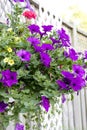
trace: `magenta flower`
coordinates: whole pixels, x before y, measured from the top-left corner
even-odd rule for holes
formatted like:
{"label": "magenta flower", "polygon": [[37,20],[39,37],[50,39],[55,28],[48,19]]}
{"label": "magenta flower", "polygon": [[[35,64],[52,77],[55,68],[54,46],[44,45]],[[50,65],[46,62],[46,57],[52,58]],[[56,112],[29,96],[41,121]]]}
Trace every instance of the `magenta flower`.
{"label": "magenta flower", "polygon": [[63,104],[66,100],[66,98],[64,94],[62,94],[62,102]]}
{"label": "magenta flower", "polygon": [[74,77],[74,74],[70,72],[62,70],[64,71],[61,72],[63,76],[70,79]]}
{"label": "magenta flower", "polygon": [[35,33],[39,33],[40,31],[40,27],[38,25],[34,24],[30,25],[29,24],[28,28],[32,34]]}
{"label": "magenta flower", "polygon": [[46,67],[50,67],[51,60],[51,56],[50,58],[49,54],[42,52],[40,53],[41,61]]}
{"label": "magenta flower", "polygon": [[0,113],[4,112],[6,109],[8,105],[8,104],[3,102],[2,100],[0,103]]}
{"label": "magenta flower", "polygon": [[41,47],[43,51],[52,50],[55,48],[50,44],[44,44],[46,43],[42,44],[42,46]]}
{"label": "magenta flower", "polygon": [[54,25],[43,25],[42,27],[44,32],[47,33],[45,32],[50,32],[52,30],[53,26]]}
{"label": "magenta flower", "polygon": [[72,67],[75,73],[80,76],[84,76],[85,75],[85,71],[81,65],[74,64],[73,67]]}
{"label": "magenta flower", "polygon": [[39,46],[35,45],[33,46],[36,52],[42,52],[42,48]]}
{"label": "magenta flower", "polygon": [[70,59],[74,61],[78,60],[78,53],[72,48],[70,49],[69,47],[69,55]]}
{"label": "magenta flower", "polygon": [[49,111],[50,105],[49,99],[45,96],[40,97],[42,98],[41,104],[44,108],[46,111],[47,113]]}
{"label": "magenta flower", "polygon": [[31,55],[31,53],[25,50],[22,49],[17,52],[17,56],[23,61],[30,61]]}
{"label": "magenta flower", "polygon": [[36,45],[40,44],[40,40],[38,38],[34,37],[29,37],[28,36],[27,41],[31,43],[31,45]]}
{"label": "magenta flower", "polygon": [[16,122],[15,130],[24,130],[24,125],[17,123]]}
{"label": "magenta flower", "polygon": [[66,83],[65,83],[61,80],[57,80],[56,82],[60,88],[61,89],[67,89],[67,87]]}
{"label": "magenta flower", "polygon": [[68,52],[66,51],[64,51],[63,54],[67,59],[69,56]]}
{"label": "magenta flower", "polygon": [[70,41],[69,37],[66,33],[66,32],[62,27],[62,29],[57,31],[57,32],[59,36],[60,41],[61,40],[63,46],[69,47],[70,45]]}
{"label": "magenta flower", "polygon": [[9,70],[6,70],[1,72],[2,76],[1,81],[5,86],[11,87],[13,85],[18,83],[17,76],[17,72],[13,72]]}
{"label": "magenta flower", "polygon": [[85,81],[82,77],[78,76],[73,78],[72,77],[71,85],[70,83],[71,88],[75,91],[81,90],[83,86],[84,88],[85,84],[86,86]]}
{"label": "magenta flower", "polygon": [[84,56],[85,54],[85,59],[87,59],[87,51],[86,49]]}
{"label": "magenta flower", "polygon": [[14,2],[24,2],[26,0],[14,0]]}
{"label": "magenta flower", "polygon": [[50,39],[52,42],[52,44],[59,43],[60,43],[60,42],[59,38],[58,40],[52,37]]}

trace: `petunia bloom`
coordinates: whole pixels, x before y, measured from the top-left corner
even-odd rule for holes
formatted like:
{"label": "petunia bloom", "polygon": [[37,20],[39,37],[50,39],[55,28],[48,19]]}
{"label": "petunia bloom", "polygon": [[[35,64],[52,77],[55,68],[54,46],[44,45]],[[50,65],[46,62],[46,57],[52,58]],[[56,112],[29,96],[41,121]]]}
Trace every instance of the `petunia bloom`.
{"label": "petunia bloom", "polygon": [[73,78],[72,77],[71,85],[70,83],[71,88],[75,91],[81,90],[83,86],[84,88],[85,84],[86,86],[85,81],[82,77],[78,76]]}
{"label": "petunia bloom", "polygon": [[3,102],[2,100],[0,103],[0,113],[4,112],[6,109],[8,105],[8,104]]}
{"label": "petunia bloom", "polygon": [[5,70],[1,72],[2,76],[1,81],[5,86],[11,87],[13,85],[18,83],[17,76],[17,72],[14,72],[9,70]]}
{"label": "petunia bloom", "polygon": [[31,53],[23,49],[22,49],[18,51],[17,52],[17,56],[23,61],[30,61],[31,55]]}
{"label": "petunia bloom", "polygon": [[42,27],[44,32],[47,33],[45,32],[50,32],[52,30],[53,26],[54,25],[43,25]]}
{"label": "petunia bloom", "polygon": [[17,123],[16,122],[15,130],[24,130],[24,125]]}
{"label": "petunia bloom", "polygon": [[36,45],[40,44],[40,40],[38,38],[34,37],[29,37],[28,36],[27,41],[31,43],[31,45]]}
{"label": "petunia bloom", "polygon": [[50,105],[49,99],[45,96],[40,97],[42,98],[41,104],[44,108],[46,111],[47,113],[49,111]]}
{"label": "petunia bloom", "polygon": [[66,98],[64,94],[62,94],[62,102],[63,104],[66,100]]}
{"label": "petunia bloom", "polygon": [[61,41],[63,46],[69,47],[70,45],[70,41],[69,37],[66,33],[66,32],[62,27],[62,29],[57,31],[59,38]]}
{"label": "petunia bloom", "polygon": [[50,67],[51,60],[51,56],[50,58],[49,54],[42,52],[40,53],[41,61],[46,67]]}
{"label": "petunia bloom", "polygon": [[42,44],[42,46],[41,47],[43,51],[52,50],[55,48],[50,44],[44,44],[46,43]]}
{"label": "petunia bloom", "polygon": [[14,2],[24,2],[26,0],[14,0]]}
{"label": "petunia bloom", "polygon": [[36,13],[35,12],[30,10],[27,10],[23,12],[23,16],[27,18],[28,19],[36,19]]}
{"label": "petunia bloom", "polygon": [[40,31],[40,27],[39,26],[35,24],[32,24],[28,26],[28,28],[32,34],[35,33],[39,33]]}
{"label": "petunia bloom", "polygon": [[67,87],[66,83],[65,83],[61,80],[57,80],[56,82],[58,85],[60,90],[61,89],[67,89]]}
{"label": "petunia bloom", "polygon": [[80,76],[84,76],[85,75],[85,71],[81,65],[74,64],[72,67],[75,73]]}
{"label": "petunia bloom", "polygon": [[69,48],[69,55],[70,59],[74,61],[78,60],[78,54],[73,48]]}

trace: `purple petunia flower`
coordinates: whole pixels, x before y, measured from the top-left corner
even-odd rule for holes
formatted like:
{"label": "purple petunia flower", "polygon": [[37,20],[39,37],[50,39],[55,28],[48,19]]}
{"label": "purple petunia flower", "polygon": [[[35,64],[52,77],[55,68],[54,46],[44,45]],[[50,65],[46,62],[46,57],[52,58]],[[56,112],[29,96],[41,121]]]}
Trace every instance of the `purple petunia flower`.
{"label": "purple petunia flower", "polygon": [[55,48],[50,44],[44,44],[46,43],[42,44],[41,48],[42,48],[43,51],[49,50],[53,50]]}
{"label": "purple petunia flower", "polygon": [[4,112],[6,109],[8,105],[8,104],[3,102],[2,100],[0,103],[0,113]]}
{"label": "purple petunia flower", "polygon": [[30,25],[29,24],[28,28],[32,34],[35,33],[39,33],[40,31],[40,27],[38,25],[34,24]]}
{"label": "purple petunia flower", "polygon": [[87,51],[85,51],[85,55],[84,53],[85,56],[85,59],[87,59]]}
{"label": "purple petunia flower", "polygon": [[72,58],[70,59],[74,61],[78,60],[78,53],[72,48],[70,49],[69,47],[69,57]]}
{"label": "purple petunia flower", "polygon": [[47,113],[49,111],[50,105],[49,99],[45,96],[40,97],[42,98],[41,104],[44,108],[46,111]]}
{"label": "purple petunia flower", "polygon": [[63,104],[66,100],[66,98],[64,94],[62,94],[62,102]]}
{"label": "purple petunia flower", "polygon": [[33,46],[36,52],[42,52],[43,51],[41,47],[42,46],[33,45],[35,46]]}
{"label": "purple petunia flower", "polygon": [[52,30],[53,26],[54,25],[43,25],[42,27],[44,32],[47,33],[45,32],[50,32]]}
{"label": "purple petunia flower", "polygon": [[26,0],[14,0],[14,2],[24,2]]}
{"label": "purple petunia flower", "polygon": [[2,76],[1,81],[4,85],[10,87],[15,84],[18,83],[17,77],[17,73],[15,72],[13,72],[9,70],[5,70],[1,72]]}
{"label": "purple petunia flower", "polygon": [[61,72],[63,76],[70,79],[74,77],[74,74],[70,72],[66,71],[63,71]]}
{"label": "purple petunia flower", "polygon": [[85,71],[82,66],[76,64],[75,63],[72,67],[75,73],[80,76],[84,76],[85,75]]}
{"label": "purple petunia flower", "polygon": [[34,37],[29,37],[28,36],[27,41],[31,43],[31,45],[36,45],[40,44],[40,40],[38,38]]}
{"label": "purple petunia flower", "polygon": [[60,89],[67,89],[67,87],[66,82],[65,84],[62,80],[58,80],[55,82],[59,85]]}
{"label": "purple petunia flower", "polygon": [[53,37],[50,38],[52,42],[52,44],[59,43],[60,43],[60,42],[59,38],[58,40],[53,38]]}
{"label": "purple petunia flower", "polygon": [[57,32],[59,36],[60,41],[61,40],[63,46],[69,47],[70,45],[70,41],[69,37],[66,33],[64,29],[62,27],[62,29],[57,31]]}
{"label": "purple petunia flower", "polygon": [[71,84],[70,85],[74,91],[77,91],[82,89],[83,86],[84,88],[85,84],[86,86],[85,81],[82,77],[78,76],[73,78],[72,79]]}
{"label": "purple petunia flower", "polygon": [[40,53],[41,61],[46,67],[50,67],[51,59],[51,57],[46,53],[42,52]]}
{"label": "purple petunia flower", "polygon": [[15,130],[24,130],[24,125],[17,123],[16,122]]}
{"label": "purple petunia flower", "polygon": [[31,53],[25,50],[22,49],[17,52],[17,56],[23,61],[30,61],[31,55]]}
{"label": "purple petunia flower", "polygon": [[67,59],[69,56],[68,52],[66,51],[64,51],[63,54]]}

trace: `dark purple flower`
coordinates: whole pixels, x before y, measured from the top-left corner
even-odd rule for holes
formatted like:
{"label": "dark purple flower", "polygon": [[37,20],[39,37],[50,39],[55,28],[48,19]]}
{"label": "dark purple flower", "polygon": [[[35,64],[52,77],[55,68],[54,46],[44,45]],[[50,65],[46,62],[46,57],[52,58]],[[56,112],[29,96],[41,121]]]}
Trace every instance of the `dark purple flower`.
{"label": "dark purple flower", "polygon": [[33,45],[35,46],[33,46],[36,52],[42,52],[42,50],[41,46]]}
{"label": "dark purple flower", "polygon": [[65,77],[64,76],[63,81],[67,86],[67,89],[69,89],[69,86],[71,82],[71,79],[69,77]]}
{"label": "dark purple flower", "polygon": [[57,31],[57,32],[59,36],[60,41],[61,40],[63,46],[69,47],[70,45],[70,41],[69,37],[66,33],[64,29],[62,27],[62,29]]}
{"label": "dark purple flower", "polygon": [[62,80],[58,80],[55,82],[59,85],[60,89],[67,89],[67,87],[66,82],[65,84]]}
{"label": "dark purple flower", "polygon": [[29,37],[28,36],[27,41],[31,43],[31,45],[36,45],[40,44],[40,40],[38,38],[34,37]]}
{"label": "dark purple flower", "polygon": [[41,48],[42,48],[43,51],[49,50],[53,50],[55,48],[50,44],[44,44],[46,43],[42,44]]}
{"label": "dark purple flower", "polygon": [[62,102],[63,104],[66,100],[66,98],[64,94],[62,94]]}
{"label": "dark purple flower", "polygon": [[50,38],[53,44],[57,43],[61,43],[60,42],[59,38],[58,40],[53,38],[52,36],[51,38]]}
{"label": "dark purple flower", "polygon": [[72,48],[70,49],[69,47],[69,57],[72,58],[70,59],[74,61],[78,60],[78,53]]}
{"label": "dark purple flower", "polygon": [[16,122],[15,130],[24,130],[24,125],[17,123]]}
{"label": "dark purple flower", "polygon": [[49,99],[45,96],[42,96],[41,99],[42,99],[41,104],[44,108],[46,111],[47,113],[49,111],[50,105]]}
{"label": "dark purple flower", "polygon": [[70,83],[71,88],[75,91],[81,90],[83,86],[84,88],[85,84],[86,86],[85,81],[82,77],[78,76],[73,78],[72,77],[71,85]]}
{"label": "dark purple flower", "polygon": [[6,109],[8,105],[9,104],[2,102],[4,101],[0,101],[0,113],[4,112]]}
{"label": "dark purple flower", "polygon": [[41,32],[39,32],[40,36],[40,40],[44,35],[48,35],[44,32],[39,31]]}
{"label": "dark purple flower", "polygon": [[85,55],[84,53],[85,56],[85,59],[87,59],[87,51],[85,51]]}
{"label": "dark purple flower", "polygon": [[80,76],[84,76],[85,75],[85,71],[81,65],[76,64],[75,63],[72,67],[75,73],[79,75]]}
{"label": "dark purple flower", "polygon": [[39,33],[40,31],[40,27],[38,25],[34,24],[30,25],[29,24],[28,28],[32,34],[35,33]]}
{"label": "dark purple flower", "polygon": [[54,25],[43,25],[42,27],[44,32],[47,33],[45,32],[50,32],[52,30],[53,26]]}
{"label": "dark purple flower", "polygon": [[24,2],[26,0],[14,0],[14,2]]}
{"label": "dark purple flower", "polygon": [[40,53],[41,61],[46,67],[50,67],[51,60],[51,56],[50,58],[49,54],[42,52]]}
{"label": "dark purple flower", "polygon": [[69,79],[72,79],[74,76],[74,74],[70,72],[66,71],[63,71],[61,72],[63,76]]}
{"label": "dark purple flower", "polygon": [[66,58],[70,56],[69,55],[67,51],[64,51],[63,54]]}
{"label": "dark purple flower", "polygon": [[21,49],[22,50],[17,51],[17,56],[23,61],[30,61],[31,55],[31,53],[25,50]]}
{"label": "dark purple flower", "polygon": [[6,70],[1,72],[2,76],[1,81],[4,85],[10,87],[18,82],[17,77],[17,73],[15,72],[9,71],[11,70]]}

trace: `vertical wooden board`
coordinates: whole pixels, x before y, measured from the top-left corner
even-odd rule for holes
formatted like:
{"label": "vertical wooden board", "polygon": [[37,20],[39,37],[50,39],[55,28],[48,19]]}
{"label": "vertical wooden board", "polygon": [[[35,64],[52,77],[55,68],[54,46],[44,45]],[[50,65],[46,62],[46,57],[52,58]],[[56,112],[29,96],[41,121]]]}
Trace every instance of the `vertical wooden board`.
{"label": "vertical wooden board", "polygon": [[86,110],[85,97],[85,89],[82,89],[80,94],[81,104],[81,109],[82,121],[82,130],[87,130],[86,123]]}
{"label": "vertical wooden board", "polygon": [[74,125],[74,116],[73,109],[73,105],[72,101],[68,101],[68,117],[69,115],[68,119],[69,125],[69,130],[75,130]]}
{"label": "vertical wooden board", "polygon": [[63,130],[68,130],[69,129],[68,124],[68,111],[67,100],[64,104],[63,102],[62,109],[63,110],[62,115],[63,115],[62,118]]}
{"label": "vertical wooden board", "polygon": [[86,130],[87,128],[87,88],[85,88],[85,103],[86,115]]}
{"label": "vertical wooden board", "polygon": [[82,122],[81,117],[82,119],[81,114],[81,106],[80,99],[80,95],[74,94],[73,106],[74,114],[74,120],[75,126],[75,130],[82,130]]}

